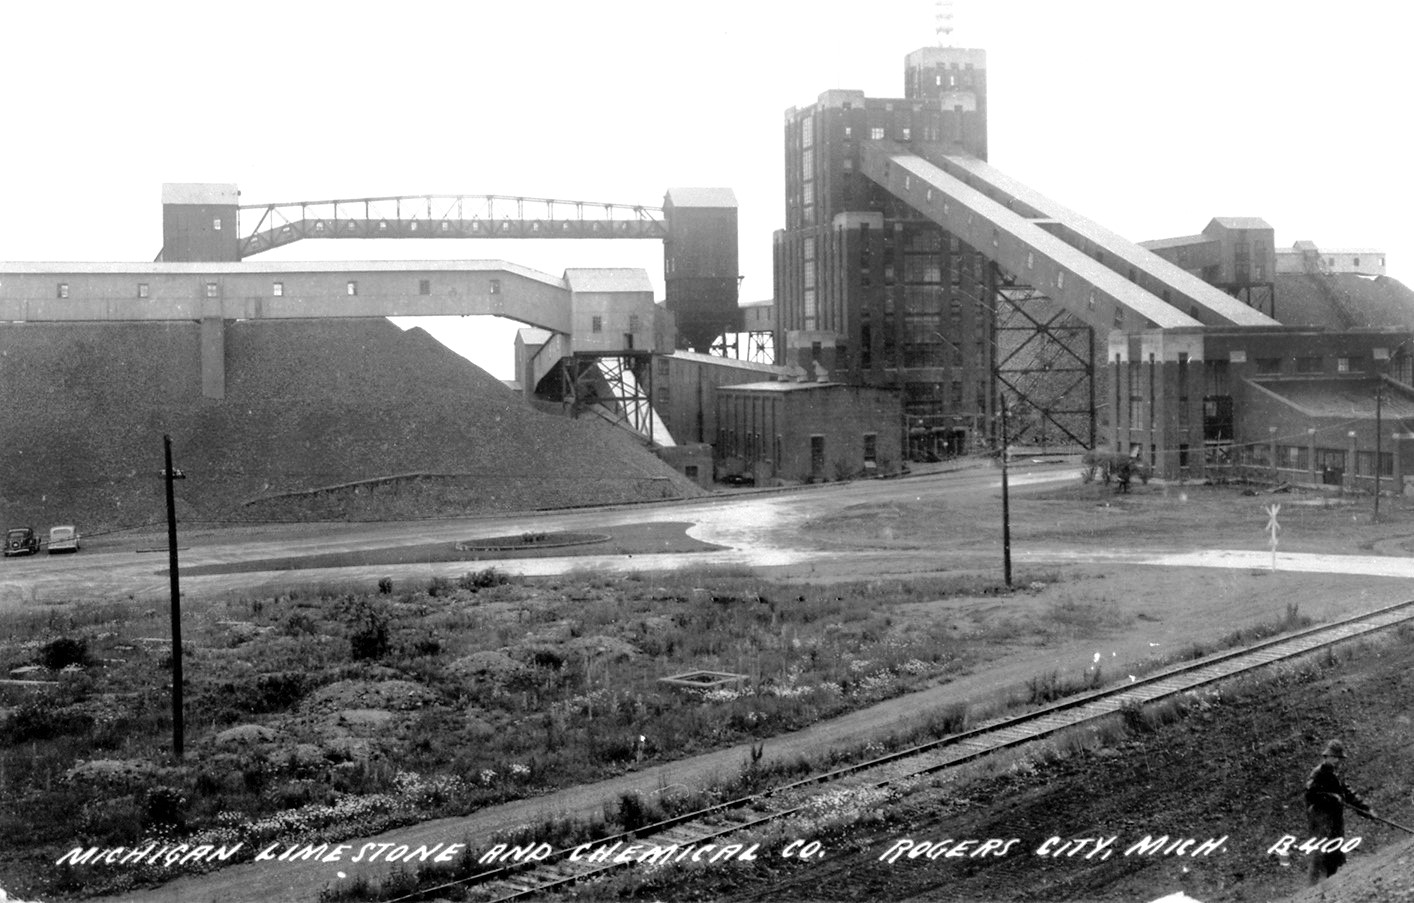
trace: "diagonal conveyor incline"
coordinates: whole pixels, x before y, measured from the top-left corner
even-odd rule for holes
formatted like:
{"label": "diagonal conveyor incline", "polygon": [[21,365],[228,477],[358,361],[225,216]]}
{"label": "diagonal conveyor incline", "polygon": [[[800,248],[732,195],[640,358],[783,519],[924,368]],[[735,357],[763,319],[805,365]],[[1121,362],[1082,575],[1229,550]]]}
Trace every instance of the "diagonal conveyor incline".
{"label": "diagonal conveyor incline", "polygon": [[889,141],[868,142],[861,152],[861,168],[866,176],[997,263],[1005,271],[1041,291],[1098,330],[1195,327],[1202,325],[1279,325],[1275,321],[1134,244],[1030,191],[979,160],[962,157],[944,157],[940,167]]}

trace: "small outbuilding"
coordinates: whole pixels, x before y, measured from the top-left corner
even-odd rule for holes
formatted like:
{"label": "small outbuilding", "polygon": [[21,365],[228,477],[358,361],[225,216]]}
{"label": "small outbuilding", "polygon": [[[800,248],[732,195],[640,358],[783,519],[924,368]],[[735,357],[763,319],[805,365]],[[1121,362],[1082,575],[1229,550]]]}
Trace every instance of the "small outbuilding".
{"label": "small outbuilding", "polygon": [[728,463],[751,474],[758,486],[773,479],[796,481],[825,481],[896,472],[902,460],[903,415],[900,393],[895,389],[848,385],[826,381],[805,382],[784,380],[723,386],[717,388],[715,460],[720,468]]}

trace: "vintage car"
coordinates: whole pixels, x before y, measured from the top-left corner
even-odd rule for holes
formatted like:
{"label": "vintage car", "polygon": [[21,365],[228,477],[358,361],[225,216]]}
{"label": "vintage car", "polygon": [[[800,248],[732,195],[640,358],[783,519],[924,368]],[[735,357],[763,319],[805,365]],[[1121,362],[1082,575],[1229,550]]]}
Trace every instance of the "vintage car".
{"label": "vintage car", "polygon": [[36,554],[40,547],[40,539],[31,527],[8,528],[6,535],[3,553],[5,557]]}
{"label": "vintage car", "polygon": [[50,529],[48,543],[48,553],[53,554],[59,552],[78,552],[80,548],[80,537],[76,529],[73,525],[54,526]]}

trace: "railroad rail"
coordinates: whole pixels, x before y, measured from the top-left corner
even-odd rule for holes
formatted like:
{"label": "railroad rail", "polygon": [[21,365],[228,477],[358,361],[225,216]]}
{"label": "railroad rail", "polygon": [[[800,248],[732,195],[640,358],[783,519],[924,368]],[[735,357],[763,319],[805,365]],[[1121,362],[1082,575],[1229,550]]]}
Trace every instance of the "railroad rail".
{"label": "railroad rail", "polygon": [[[1414,622],[1414,599],[1330,623],[1315,626],[1165,668],[1127,684],[1073,696],[1022,715],[998,718],[963,732],[792,782],[594,842],[594,849],[605,849],[618,842],[684,849],[701,845],[788,817],[807,808],[807,804],[774,806],[772,797],[823,783],[848,787],[881,787],[941,771],[1114,714],[1126,706],[1141,705],[1185,693],[1382,630]],[[419,890],[413,897],[426,900],[440,888],[479,886],[477,898],[496,903],[526,899],[630,865],[634,863],[570,858],[573,848],[554,851],[537,862],[492,869],[442,886]]]}

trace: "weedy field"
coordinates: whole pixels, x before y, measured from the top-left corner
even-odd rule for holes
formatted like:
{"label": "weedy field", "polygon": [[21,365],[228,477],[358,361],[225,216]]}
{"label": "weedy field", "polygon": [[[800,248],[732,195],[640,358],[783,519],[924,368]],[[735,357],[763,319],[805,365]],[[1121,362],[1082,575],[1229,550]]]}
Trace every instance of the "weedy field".
{"label": "weedy field", "polygon": [[[181,870],[164,866],[91,869],[54,866],[72,848],[136,848],[165,843],[256,846],[358,837],[430,818],[460,814],[712,750],[760,742],[861,709],[922,717],[923,729],[945,733],[1000,707],[1031,705],[1137,673],[1156,663],[1402,597],[1401,581],[1319,574],[1083,567],[1016,573],[1015,589],[1005,588],[990,563],[987,571],[898,579],[796,582],[729,570],[607,577],[591,572],[524,580],[486,569],[415,585],[319,586],[249,597],[184,601],[185,757],[172,758],[171,657],[165,612],[142,602],[94,603],[79,599],[0,617],[0,663],[13,681],[0,685],[0,884],[10,893],[53,900],[80,897],[170,878]],[[966,518],[940,519],[906,507],[867,515],[880,543],[907,541],[910,518],[964,530]],[[564,832],[606,832],[644,821],[667,802],[626,799],[606,807],[600,824],[564,826]],[[1065,501],[1042,498],[1022,534],[1062,530]],[[1082,510],[1086,518],[1141,518],[1143,498]],[[1350,515],[1324,507],[1309,518],[1314,525]],[[1185,508],[1153,493],[1155,508]],[[825,750],[804,768],[830,761]]]}
{"label": "weedy field", "polygon": [[[172,760],[171,648],[160,612],[82,603],[6,619],[0,663],[25,684],[5,684],[1,755],[6,888],[53,895],[95,891],[85,880],[142,880],[141,868],[87,874],[52,867],[73,846],[139,847],[152,839],[252,845],[336,832],[352,836],[612,775],[637,766],[788,731],[962,674],[1007,647],[1122,626],[1127,621],[1110,602],[1080,600],[1060,589],[1047,617],[928,618],[927,606],[1004,597],[993,578],[973,576],[829,586],[766,583],[748,574],[725,571],[618,580],[583,574],[556,580],[515,580],[489,569],[404,590],[385,581],[374,594],[327,588],[187,606],[184,629],[185,758]],[[662,679],[702,670],[723,675],[707,687]],[[1054,586],[1055,575],[1037,574],[1029,594]]]}

